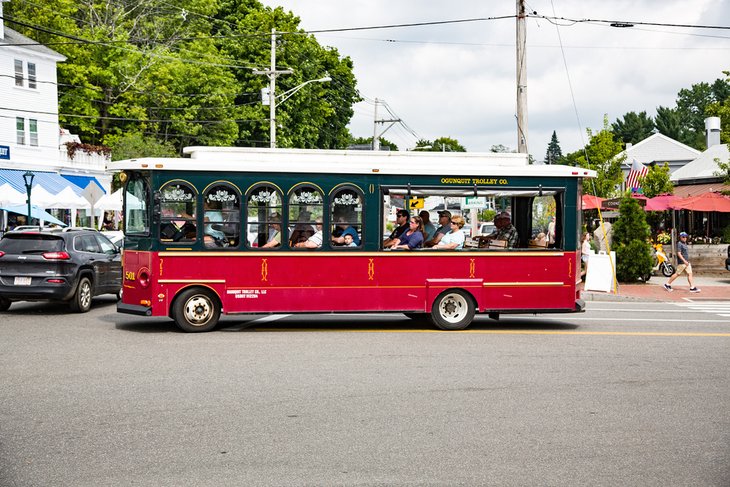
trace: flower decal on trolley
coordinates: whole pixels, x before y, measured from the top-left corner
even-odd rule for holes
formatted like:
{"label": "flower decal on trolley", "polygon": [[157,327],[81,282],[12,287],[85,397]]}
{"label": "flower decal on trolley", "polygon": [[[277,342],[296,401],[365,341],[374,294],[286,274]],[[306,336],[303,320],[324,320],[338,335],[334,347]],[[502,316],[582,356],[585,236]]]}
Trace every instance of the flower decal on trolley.
{"label": "flower decal on trolley", "polygon": [[237,200],[237,195],[232,194],[228,191],[223,189],[219,189],[212,193],[207,196],[207,200],[211,202],[233,202]]}
{"label": "flower decal on trolley", "polygon": [[315,191],[302,191],[298,194],[295,194],[291,199],[291,203],[298,204],[322,204],[322,198],[320,193]]}
{"label": "flower decal on trolley", "polygon": [[334,204],[342,206],[355,206],[360,204],[360,199],[357,194],[349,193],[343,193],[338,197],[334,199]]}
{"label": "flower decal on trolley", "polygon": [[252,202],[261,203],[270,203],[273,201],[277,201],[277,193],[268,189],[261,189],[257,194],[252,194],[250,198]]}
{"label": "flower decal on trolley", "polygon": [[162,191],[162,199],[166,201],[185,202],[193,200],[194,195],[186,188],[179,185],[172,185],[171,187],[167,188]]}

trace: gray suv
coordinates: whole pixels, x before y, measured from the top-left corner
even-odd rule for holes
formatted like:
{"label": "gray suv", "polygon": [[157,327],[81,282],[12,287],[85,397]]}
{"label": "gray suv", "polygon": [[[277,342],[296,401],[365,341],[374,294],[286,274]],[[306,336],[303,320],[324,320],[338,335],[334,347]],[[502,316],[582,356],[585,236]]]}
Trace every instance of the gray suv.
{"label": "gray suv", "polygon": [[73,311],[85,313],[90,309],[92,297],[109,293],[121,296],[122,272],[120,250],[99,232],[84,230],[60,231],[43,230],[39,231],[9,232],[0,241],[0,311],[7,311],[13,301],[28,301],[47,300],[67,302]]}

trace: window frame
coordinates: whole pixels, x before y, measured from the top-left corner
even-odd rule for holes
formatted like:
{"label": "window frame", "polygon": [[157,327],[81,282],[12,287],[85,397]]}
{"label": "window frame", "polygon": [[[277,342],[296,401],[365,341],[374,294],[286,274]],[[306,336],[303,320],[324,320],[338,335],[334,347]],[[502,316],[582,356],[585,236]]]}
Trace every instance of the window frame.
{"label": "window frame", "polygon": [[[272,182],[266,181],[260,181],[250,186],[246,192],[245,197],[244,220],[245,248],[252,250],[263,250],[267,251],[278,250],[284,247],[284,230],[286,227],[285,214],[284,193],[279,186]],[[266,205],[258,207],[259,213],[263,208],[265,216],[264,220],[259,220],[258,216],[255,222],[251,223],[249,219],[249,212],[251,208],[251,199],[255,192],[263,188],[269,188],[273,190],[272,194],[278,195],[279,205]],[[266,243],[261,244],[261,235],[267,235],[271,234],[271,225],[279,224],[279,235],[281,240],[279,246],[269,247],[263,247]],[[250,225],[254,225],[258,228],[256,246],[249,242]],[[278,208],[278,211],[273,212],[279,214],[279,220],[271,219],[271,210]],[[263,225],[264,233],[260,232]]]}
{"label": "window frame", "polygon": [[25,122],[25,118],[21,117],[16,117],[16,145],[26,145],[26,137]]}
{"label": "window frame", "polygon": [[[363,250],[365,242],[365,192],[354,183],[343,183],[334,187],[329,194],[328,205],[329,227],[328,233],[329,237],[330,247],[335,250]],[[359,214],[359,221],[350,219],[338,223],[338,217],[335,213],[335,201],[337,197],[346,191],[351,191],[355,193],[359,199],[359,203],[360,211],[355,210],[353,214]],[[333,244],[333,238],[337,238],[340,236],[335,236],[337,224],[347,225],[350,227],[360,228],[358,234],[360,241],[359,245],[353,246],[347,246],[343,244],[337,245]],[[339,205],[342,206],[352,206],[350,205]],[[347,231],[346,227],[343,231]]]}
{"label": "window frame", "polygon": [[[162,184],[159,189],[160,201],[160,211],[159,238],[160,242],[166,245],[190,245],[196,243],[199,238],[200,229],[197,222],[198,206],[198,192],[195,185],[187,181],[179,179],[173,179]],[[183,190],[187,188],[191,197],[185,197],[184,200],[167,200],[164,198],[165,188],[176,186],[177,191]],[[178,212],[179,208],[172,212],[173,214],[165,215],[165,211],[169,210],[163,206],[167,203],[182,204],[186,206],[184,212]],[[163,238],[163,230],[167,234],[171,234],[171,238]],[[194,239],[186,236],[194,232]],[[192,205],[192,214],[189,210],[191,209],[188,205]],[[178,233],[183,234],[178,238]]]}
{"label": "window frame", "polygon": [[37,72],[35,63],[27,62],[26,65],[27,69],[28,87],[30,89],[37,89]]}
{"label": "window frame", "polygon": [[25,83],[24,82],[25,77],[24,70],[24,64],[22,60],[18,59],[14,59],[15,83],[15,87],[24,87]]}
{"label": "window frame", "polygon": [[[303,182],[295,185],[289,190],[288,194],[286,211],[287,213],[287,241],[290,248],[300,250],[321,250],[325,245],[325,204],[326,200],[324,191],[317,184],[309,182]],[[307,225],[311,227],[312,235],[317,234],[317,218],[320,218],[322,222],[322,243],[318,248],[296,247],[297,243],[306,242],[310,236],[302,235],[303,240],[297,237],[298,242],[294,242],[295,232],[307,231],[305,227],[297,229],[297,226]],[[301,193],[304,189],[308,189],[313,193],[317,194],[319,198],[319,204],[315,201],[311,202],[292,201],[296,196],[298,191]],[[299,220],[303,210],[310,214],[310,218],[306,220]],[[292,213],[292,208],[299,208],[295,221]]]}
{"label": "window frame", "polygon": [[[232,182],[220,180],[209,184],[201,193],[203,204],[202,209],[203,227],[203,245],[206,249],[227,250],[235,250],[240,246],[242,234],[241,216],[242,206],[242,196],[240,190]],[[217,191],[217,198],[226,198],[227,196],[220,193],[220,188],[224,188],[230,191],[235,197],[235,209],[232,210],[223,208],[224,201],[221,201],[221,208],[208,210],[206,207],[209,202],[209,196],[213,191]],[[220,213],[221,220],[213,221],[209,219],[206,223],[207,214],[215,212]],[[220,238],[216,239],[216,234],[210,231],[224,233],[227,245],[221,245]],[[214,241],[214,245],[207,245],[205,237],[207,236],[213,237]],[[215,224],[220,224],[223,229],[221,230],[211,228]],[[234,228],[234,233],[229,233],[224,230],[227,228]],[[230,243],[233,236],[234,242]],[[215,198],[210,201],[216,201]]]}
{"label": "window frame", "polygon": [[38,124],[38,119],[28,119],[29,145],[33,147],[38,147],[39,143]]}

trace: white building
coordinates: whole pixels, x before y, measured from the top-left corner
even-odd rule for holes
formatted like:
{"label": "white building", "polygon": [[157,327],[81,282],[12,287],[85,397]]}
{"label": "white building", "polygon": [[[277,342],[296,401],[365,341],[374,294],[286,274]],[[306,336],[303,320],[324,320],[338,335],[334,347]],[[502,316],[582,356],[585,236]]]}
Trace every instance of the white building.
{"label": "white building", "polygon": [[59,127],[57,64],[66,60],[64,56],[20,34],[4,25],[1,8],[6,0],[0,0],[0,65],[4,74],[0,77],[0,186],[6,183],[18,191],[25,193],[25,187],[21,176],[27,169],[35,173],[33,188],[39,185],[54,195],[69,186],[77,195],[81,195],[89,183],[95,183],[109,194],[111,187],[111,175],[104,170],[109,156],[77,151],[70,159],[65,143],[69,141],[78,142],[78,138]]}

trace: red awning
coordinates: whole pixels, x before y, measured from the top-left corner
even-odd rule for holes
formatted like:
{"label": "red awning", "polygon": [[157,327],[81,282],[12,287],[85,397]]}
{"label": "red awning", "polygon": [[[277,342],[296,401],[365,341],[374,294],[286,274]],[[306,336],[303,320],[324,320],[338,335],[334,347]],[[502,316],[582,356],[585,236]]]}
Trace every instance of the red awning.
{"label": "red awning", "polygon": [[696,211],[719,212],[730,212],[730,198],[717,193],[705,193],[697,196],[676,200],[673,204],[673,208],[678,209],[683,209]]}
{"label": "red awning", "polygon": [[664,211],[672,208],[675,201],[679,199],[674,195],[667,194],[665,195],[659,195],[653,198],[648,199],[646,203],[645,210],[648,211]]}

